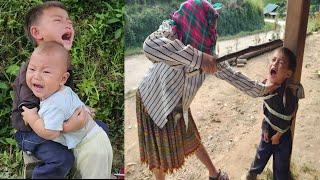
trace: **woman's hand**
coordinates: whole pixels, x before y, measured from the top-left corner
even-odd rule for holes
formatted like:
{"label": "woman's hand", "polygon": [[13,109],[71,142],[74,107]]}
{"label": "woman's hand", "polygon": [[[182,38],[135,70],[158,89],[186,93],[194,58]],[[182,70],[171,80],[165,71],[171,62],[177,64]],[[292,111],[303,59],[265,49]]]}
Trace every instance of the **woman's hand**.
{"label": "woman's hand", "polygon": [[25,125],[30,124],[32,124],[40,118],[38,114],[38,109],[36,107],[31,109],[26,108],[28,107],[22,106],[23,112],[21,114],[23,118],[24,122],[25,120]]}
{"label": "woman's hand", "polygon": [[203,53],[203,57],[201,65],[201,67],[200,67],[204,73],[215,73],[217,70],[216,59],[217,58],[206,53]]}

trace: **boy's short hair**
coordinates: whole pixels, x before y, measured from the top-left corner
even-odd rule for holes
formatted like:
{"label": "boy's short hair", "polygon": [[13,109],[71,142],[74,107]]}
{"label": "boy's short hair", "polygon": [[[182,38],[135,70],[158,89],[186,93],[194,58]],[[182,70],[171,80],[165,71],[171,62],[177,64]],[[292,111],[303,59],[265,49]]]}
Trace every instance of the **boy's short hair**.
{"label": "boy's short hair", "polygon": [[36,45],[36,41],[32,35],[31,34],[30,30],[31,26],[35,24],[39,19],[42,15],[44,10],[55,7],[56,8],[60,8],[66,11],[67,11],[66,7],[60,2],[56,1],[47,1],[43,3],[31,8],[27,13],[25,17],[25,21],[24,28],[26,34],[29,40],[30,39],[34,45]]}
{"label": "boy's short hair", "polygon": [[61,53],[65,59],[66,66],[66,70],[70,68],[71,64],[71,59],[69,51],[66,49],[65,49],[63,45],[57,42],[53,41],[48,41],[40,44],[34,51],[35,52],[42,54],[52,55],[50,54],[55,53]]}
{"label": "boy's short hair", "polygon": [[294,53],[289,49],[285,47],[281,47],[277,50],[287,57],[288,61],[288,68],[294,73],[296,69],[297,64],[296,59],[296,57]]}

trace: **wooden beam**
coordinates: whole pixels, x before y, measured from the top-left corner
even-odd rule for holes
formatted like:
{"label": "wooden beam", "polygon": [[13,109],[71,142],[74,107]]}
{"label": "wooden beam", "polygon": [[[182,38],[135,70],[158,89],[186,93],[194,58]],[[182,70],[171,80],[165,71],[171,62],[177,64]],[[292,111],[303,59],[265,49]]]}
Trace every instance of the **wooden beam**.
{"label": "wooden beam", "polygon": [[290,49],[297,57],[297,66],[296,71],[292,79],[294,84],[295,83],[300,83],[303,58],[305,44],[306,34],[308,19],[310,3],[310,0],[288,0],[287,8],[287,12],[285,32],[284,46]]}
{"label": "wooden beam", "polygon": [[[296,85],[300,83],[301,77],[302,68],[304,51],[307,27],[309,11],[310,4],[310,0],[287,0],[287,13],[286,22],[285,35],[284,46],[288,48],[296,55],[297,59],[297,65],[296,70],[291,80],[292,83]],[[296,117],[297,109],[296,110],[293,119],[291,127],[292,137],[292,141],[294,137],[294,133]]]}
{"label": "wooden beam", "polygon": [[283,46],[283,42],[281,41],[279,41],[279,42],[269,46],[263,49],[248,53],[243,55],[238,58],[239,59],[249,59],[260,55],[270,51],[279,47],[282,47]]}
{"label": "wooden beam", "polygon": [[[254,46],[249,46],[248,48],[232,53],[225,55],[216,59],[217,64],[218,63],[222,63],[220,62],[226,61],[230,62],[234,61],[239,57],[248,53],[259,51],[263,49],[269,48],[271,46],[279,44],[283,45],[283,41],[279,39],[276,39],[276,40],[269,42],[268,42]],[[202,74],[202,69],[198,69],[200,70],[197,70],[187,74],[188,78],[189,77],[193,76],[199,73]]]}
{"label": "wooden beam", "polygon": [[278,39],[270,42],[268,42],[254,46],[249,46],[248,48],[232,53],[226,55],[218,58],[216,60],[217,64],[218,63],[237,57],[236,58],[240,56],[251,52],[258,51],[262,49],[264,49],[276,44],[282,44],[282,40]]}

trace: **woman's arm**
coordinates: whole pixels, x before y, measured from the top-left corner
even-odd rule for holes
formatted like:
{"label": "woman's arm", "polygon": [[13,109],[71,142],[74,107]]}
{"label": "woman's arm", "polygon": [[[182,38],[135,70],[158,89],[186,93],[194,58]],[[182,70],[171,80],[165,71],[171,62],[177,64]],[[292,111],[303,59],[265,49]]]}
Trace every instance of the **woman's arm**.
{"label": "woman's arm", "polygon": [[180,68],[184,66],[188,66],[197,69],[199,69],[201,65],[203,53],[189,45],[184,45],[180,40],[176,39],[177,35],[173,32],[171,27],[168,22],[164,22],[157,31],[148,36],[144,42],[143,47],[144,52],[147,58],[153,62],[163,62],[175,68]]}
{"label": "woman's arm", "polygon": [[216,77],[226,81],[238,89],[252,97],[257,98],[255,97],[260,97],[274,89],[275,89],[279,86],[267,86],[264,84],[260,82],[252,80],[240,72],[235,70],[232,68],[230,66],[227,62],[222,62],[217,65],[219,72],[215,73]]}

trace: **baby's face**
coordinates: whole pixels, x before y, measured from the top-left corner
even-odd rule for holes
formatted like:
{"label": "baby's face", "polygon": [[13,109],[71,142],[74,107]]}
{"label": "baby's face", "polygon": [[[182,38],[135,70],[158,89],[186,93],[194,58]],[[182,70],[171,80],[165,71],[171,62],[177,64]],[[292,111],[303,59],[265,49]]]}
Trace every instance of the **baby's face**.
{"label": "baby's face", "polygon": [[36,97],[40,98],[41,101],[47,98],[51,95],[59,90],[61,86],[65,83],[69,75],[66,71],[65,63],[61,59],[65,58],[61,54],[57,53],[52,53],[49,55],[41,53],[33,53],[30,59],[29,66],[28,64],[26,75],[26,81],[28,86],[32,91]]}
{"label": "baby's face", "polygon": [[292,71],[289,68],[289,62],[287,57],[282,53],[278,51],[276,51],[272,58],[272,59],[269,64],[268,73],[268,74],[267,78],[270,83],[279,85],[281,84],[288,78],[292,75]]}
{"label": "baby's face", "polygon": [[35,38],[39,40],[37,41],[40,43],[44,41],[54,41],[59,43],[63,45],[67,50],[71,49],[74,37],[74,30],[72,24],[72,22],[69,17],[67,12],[66,11],[62,9],[57,7],[52,7],[54,8],[49,8],[44,10],[36,26],[38,30],[38,36]]}

